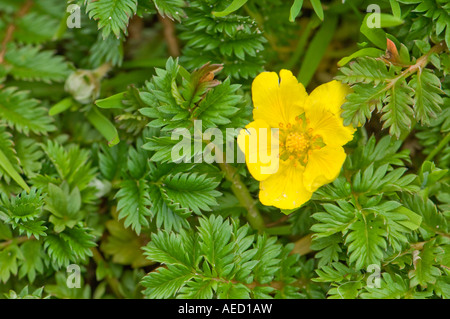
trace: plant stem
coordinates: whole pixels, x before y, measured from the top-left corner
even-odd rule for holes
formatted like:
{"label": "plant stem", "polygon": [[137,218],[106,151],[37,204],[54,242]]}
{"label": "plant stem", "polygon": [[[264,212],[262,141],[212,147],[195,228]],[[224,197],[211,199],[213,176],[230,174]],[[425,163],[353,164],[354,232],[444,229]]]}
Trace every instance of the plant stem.
{"label": "plant stem", "polygon": [[7,48],[7,44],[13,39],[13,34],[16,28],[16,26],[14,23],[15,20],[19,19],[28,13],[33,4],[33,0],[27,0],[21,8],[14,18],[14,21],[8,25],[5,36],[1,44],[0,57],[0,64],[4,63],[4,59],[6,52]]}
{"label": "plant stem", "polygon": [[441,141],[436,148],[433,149],[433,150],[426,158],[427,161],[431,161],[446,145],[450,142],[450,133],[447,133],[447,135]]}
{"label": "plant stem", "polygon": [[312,240],[312,234],[310,234],[303,237],[299,240],[295,242],[295,245],[292,251],[291,250],[291,254],[297,253],[301,255],[305,255],[312,252],[313,251],[310,247]]}
{"label": "plant stem", "polygon": [[396,77],[389,82],[384,91],[386,91],[390,89],[401,79],[407,78],[408,77],[419,70],[419,72],[426,67],[429,62],[429,59],[431,55],[435,53],[437,54],[443,51],[447,48],[444,41],[441,42],[435,45],[425,54],[419,58],[417,60],[415,64],[410,66],[401,73]]}
{"label": "plant stem", "polygon": [[270,235],[290,235],[292,232],[291,226],[287,225],[289,226],[280,226],[268,228],[265,229],[265,233],[266,233]]}
{"label": "plant stem", "polygon": [[36,237],[32,236],[29,238],[26,236],[23,236],[19,237],[6,241],[0,243],[0,249],[6,248],[8,246],[14,243],[16,244],[20,244],[26,241],[30,240],[34,240],[35,238]]}
{"label": "plant stem", "polygon": [[176,35],[174,22],[168,18],[162,16],[158,14],[158,19],[161,23],[163,25],[164,31],[164,36],[168,47],[169,53],[172,57],[176,57],[180,56],[180,49]]}
{"label": "plant stem", "polygon": [[234,194],[237,198],[242,206],[247,209],[247,213],[246,217],[251,226],[259,231],[263,230],[265,228],[264,221],[257,207],[256,206],[256,202],[251,195],[248,189],[241,179],[235,168],[224,161],[218,165],[225,174],[225,178],[232,183],[231,188]]}

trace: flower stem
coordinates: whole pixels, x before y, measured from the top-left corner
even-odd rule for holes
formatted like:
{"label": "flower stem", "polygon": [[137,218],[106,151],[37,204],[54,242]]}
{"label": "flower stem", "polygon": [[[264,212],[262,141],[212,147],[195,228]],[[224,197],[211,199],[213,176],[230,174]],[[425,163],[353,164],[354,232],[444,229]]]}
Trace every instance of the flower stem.
{"label": "flower stem", "polygon": [[280,226],[268,228],[265,229],[265,233],[269,234],[270,235],[288,235],[292,234],[292,230],[290,225],[286,226]]}
{"label": "flower stem", "polygon": [[426,158],[427,161],[431,161],[446,145],[450,142],[450,133],[447,133],[447,135],[441,141],[436,148],[433,149],[433,150]]}
{"label": "flower stem", "polygon": [[251,195],[248,189],[241,179],[235,168],[227,163],[218,163],[220,168],[225,174],[225,178],[232,183],[231,188],[234,194],[237,198],[242,206],[247,209],[247,213],[246,217],[251,226],[259,231],[263,230],[265,226],[264,221],[256,205],[256,201]]}
{"label": "flower stem", "polygon": [[313,251],[310,247],[312,240],[312,234],[310,234],[303,237],[297,241],[296,240],[295,245],[292,251],[291,250],[291,254],[293,254],[297,253],[301,255],[305,255]]}
{"label": "flower stem", "polygon": [[101,79],[110,71],[112,67],[111,63],[108,62],[103,64],[102,65],[93,71],[94,75],[99,79]]}
{"label": "flower stem", "polygon": [[7,26],[5,35],[1,44],[0,57],[0,64],[4,63],[4,59],[6,52],[8,43],[13,39],[13,34],[16,29],[16,27],[15,22],[21,18],[28,13],[28,12],[33,5],[33,1],[31,0],[27,0],[16,15],[13,22]]}
{"label": "flower stem", "polygon": [[6,248],[7,247],[12,244],[20,244],[26,241],[30,240],[34,240],[35,238],[36,237],[32,236],[29,238],[26,236],[22,236],[20,237],[19,237],[6,241],[0,243],[0,249]]}
{"label": "flower stem", "polygon": [[164,32],[165,41],[166,41],[168,47],[169,53],[172,57],[176,57],[180,56],[181,52],[176,35],[176,33],[175,26],[173,21],[166,17],[164,17],[159,14],[158,15],[158,19],[163,26]]}

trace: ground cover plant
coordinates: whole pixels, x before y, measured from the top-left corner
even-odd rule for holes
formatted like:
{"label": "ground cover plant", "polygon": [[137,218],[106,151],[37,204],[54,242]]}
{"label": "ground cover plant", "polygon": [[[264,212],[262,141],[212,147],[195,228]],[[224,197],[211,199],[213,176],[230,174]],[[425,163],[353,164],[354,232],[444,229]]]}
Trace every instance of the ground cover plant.
{"label": "ground cover plant", "polygon": [[282,298],[309,299],[450,298],[450,173],[450,0],[186,0],[0,0],[0,298],[192,298],[199,299]]}

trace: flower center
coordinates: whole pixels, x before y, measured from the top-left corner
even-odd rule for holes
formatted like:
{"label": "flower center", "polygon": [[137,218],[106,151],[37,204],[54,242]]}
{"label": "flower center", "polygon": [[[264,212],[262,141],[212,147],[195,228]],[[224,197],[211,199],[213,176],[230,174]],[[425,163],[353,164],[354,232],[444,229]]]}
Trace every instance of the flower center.
{"label": "flower center", "polygon": [[285,144],[287,150],[291,153],[304,153],[310,146],[310,140],[309,136],[305,133],[301,132],[288,133]]}
{"label": "flower center", "polygon": [[297,117],[295,123],[288,123],[287,125],[279,124],[280,130],[280,159],[286,161],[292,161],[294,166],[301,165],[303,166],[307,164],[309,156],[314,149],[319,149],[325,145],[322,139],[319,135],[313,135],[313,130],[307,126],[309,122],[305,117],[304,113]]}

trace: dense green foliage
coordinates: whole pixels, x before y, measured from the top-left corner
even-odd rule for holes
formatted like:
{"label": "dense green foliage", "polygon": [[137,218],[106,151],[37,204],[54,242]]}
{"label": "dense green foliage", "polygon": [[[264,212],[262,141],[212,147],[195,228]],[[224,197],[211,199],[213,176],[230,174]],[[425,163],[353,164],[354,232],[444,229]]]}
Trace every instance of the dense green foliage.
{"label": "dense green foliage", "polygon": [[[450,298],[450,59],[450,0],[319,1],[243,0],[0,0],[0,298],[443,298]],[[196,161],[207,149],[207,138],[196,148],[192,139],[192,153],[173,159],[172,148],[179,142],[171,138],[172,131],[182,128],[195,135],[194,120],[202,120],[202,131],[215,128],[235,139],[239,129],[252,120],[251,82],[263,70],[291,69],[309,92],[320,84],[337,78],[354,89],[342,107],[344,123],[357,127],[354,140],[346,146],[347,159],[337,180],[318,189],[308,203],[290,213],[258,202],[258,182],[251,177],[245,164],[211,163]],[[67,286],[68,265],[80,266],[80,289]],[[374,3],[381,9],[380,28],[367,27],[374,17],[368,7]],[[68,21],[75,23],[79,14],[79,28],[68,28]]]}

